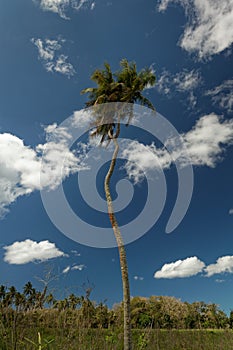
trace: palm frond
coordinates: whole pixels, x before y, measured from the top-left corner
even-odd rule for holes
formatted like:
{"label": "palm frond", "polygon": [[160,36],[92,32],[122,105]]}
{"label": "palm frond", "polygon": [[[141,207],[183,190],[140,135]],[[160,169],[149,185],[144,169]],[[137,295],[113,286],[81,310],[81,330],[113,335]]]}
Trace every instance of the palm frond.
{"label": "palm frond", "polygon": [[[125,102],[131,104],[137,102],[154,110],[154,107],[150,100],[142,95],[143,90],[149,85],[154,86],[156,78],[155,79],[154,71],[150,68],[145,68],[139,72],[137,72],[137,67],[135,62],[130,62],[125,58],[120,61],[121,69],[115,73],[112,73],[109,63],[105,62],[103,69],[96,69],[92,74],[91,78],[98,86],[93,88],[87,88],[81,91],[82,94],[89,93],[89,100],[86,104],[87,107],[101,105],[108,102]],[[100,118],[98,117],[99,113],[105,114],[105,112],[101,107],[100,111],[95,110],[97,118],[93,126],[95,126],[95,130],[91,134],[91,136],[101,135],[101,144],[106,140],[111,140],[110,134],[118,138],[120,129],[116,130],[116,126],[113,115],[109,117],[109,110],[106,117]],[[126,112],[128,119],[127,125],[129,124],[133,116],[133,109],[131,105],[130,110]],[[125,117],[118,109],[118,117],[123,118]],[[116,125],[120,125],[118,120]]]}

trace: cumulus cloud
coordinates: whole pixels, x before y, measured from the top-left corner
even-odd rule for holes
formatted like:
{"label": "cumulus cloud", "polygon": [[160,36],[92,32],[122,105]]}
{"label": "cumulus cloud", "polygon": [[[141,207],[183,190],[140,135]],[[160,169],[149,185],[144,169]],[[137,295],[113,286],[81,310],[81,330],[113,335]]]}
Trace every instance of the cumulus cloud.
{"label": "cumulus cloud", "polygon": [[185,134],[183,134],[184,142],[188,152],[189,157],[191,158],[192,164],[199,166],[205,165],[211,167],[215,167],[218,161],[222,160],[223,145],[231,145],[233,142],[233,120],[224,120],[220,117],[213,113],[199,119],[193,129]]}
{"label": "cumulus cloud", "polygon": [[172,147],[173,151],[169,153],[166,146],[175,144],[175,140],[169,139],[163,148],[157,148],[154,144],[148,145],[141,144],[137,141],[132,141],[122,150],[122,157],[126,159],[125,169],[129,177],[135,182],[139,182],[154,169],[168,169],[174,161],[179,160],[181,164],[186,165],[189,160],[194,166],[202,166],[215,167],[218,162],[222,160],[222,154],[225,146],[231,145],[233,142],[233,120],[225,120],[213,113],[200,118],[192,129],[186,133],[181,134],[184,144],[184,149],[180,148]]}
{"label": "cumulus cloud", "polygon": [[[23,140],[16,136],[8,133],[0,134],[0,217],[2,217],[7,213],[9,205],[15,201],[18,197],[29,194],[36,190],[46,189],[50,190],[54,189],[69,175],[86,168],[83,162],[82,155],[79,155],[69,149],[69,143],[70,135],[66,129],[53,124],[45,128],[48,139],[44,144],[37,145],[34,149],[29,146],[25,145]],[[61,173],[61,164],[64,166]]]}
{"label": "cumulus cloud", "polygon": [[153,144],[151,145],[145,145],[136,141],[130,141],[128,146],[123,149],[122,154],[122,158],[127,159],[125,166],[124,166],[127,173],[128,177],[136,183],[141,182],[146,174],[148,176],[149,173],[155,169],[160,169],[158,168],[166,169],[170,167],[172,161],[171,157],[165,148],[159,149]]}
{"label": "cumulus cloud", "polygon": [[76,73],[74,68],[72,64],[68,62],[68,56],[58,53],[62,48],[63,45],[66,41],[60,37],[54,40],[48,39],[43,40],[39,38],[37,39],[33,38],[31,39],[32,43],[36,46],[38,50],[39,58],[42,62],[45,68],[49,72],[54,72],[59,73],[68,77],[72,76]]}
{"label": "cumulus cloud", "polygon": [[233,215],[233,208],[232,208],[229,210],[229,214],[232,215]]}
{"label": "cumulus cloud", "polygon": [[41,9],[45,11],[49,11],[53,12],[57,14],[62,18],[65,19],[69,19],[69,18],[66,14],[66,12],[69,8],[77,10],[91,8],[89,9],[93,10],[95,6],[95,2],[88,0],[38,0],[40,5]]}
{"label": "cumulus cloud", "polygon": [[183,260],[178,260],[174,262],[165,264],[162,266],[161,270],[155,272],[154,277],[154,278],[158,279],[165,278],[169,279],[176,278],[182,278],[194,276],[203,271],[205,264],[195,256],[194,257],[190,257]]}
{"label": "cumulus cloud", "polygon": [[194,92],[200,85],[202,83],[202,79],[199,71],[195,70],[191,70],[183,69],[182,71],[172,75],[169,71],[164,70],[157,81],[156,87],[159,93],[164,94],[168,96],[174,96],[178,92],[186,94],[190,105],[193,107],[196,105],[196,98]]}
{"label": "cumulus cloud", "polygon": [[[71,125],[68,127],[57,126],[55,123],[44,128],[47,136],[46,142],[38,145],[33,148],[27,145],[17,136],[7,133],[0,134],[0,216],[4,216],[8,210],[8,206],[15,201],[18,197],[32,193],[34,191],[43,189],[52,190],[59,186],[62,181],[70,175],[82,170],[87,169],[86,162],[88,150],[94,145],[78,143],[76,150],[70,150],[69,143],[72,137],[69,130],[78,125],[85,128],[86,121],[90,122],[89,113],[75,113],[71,119]],[[125,148],[121,148],[121,156],[127,160],[125,168],[129,177],[136,182],[140,182],[143,178],[145,174],[158,169],[168,169],[174,161],[179,160],[180,164],[187,165],[187,157],[184,151],[186,148],[187,154],[192,164],[198,166],[205,166],[214,167],[223,157],[223,153],[224,147],[233,143],[233,120],[224,120],[215,114],[210,114],[199,119],[191,130],[181,135],[183,138],[185,148],[177,147],[170,147],[177,142],[172,139],[167,140],[166,144],[159,149],[155,144],[147,145],[142,144],[137,141],[130,141]],[[172,150],[169,154],[167,147]]]}
{"label": "cumulus cloud", "polygon": [[180,46],[189,52],[197,53],[198,57],[201,59],[206,58],[221,52],[227,48],[230,47],[233,41],[233,0],[224,0],[220,1],[206,0],[160,0],[158,8],[159,11],[165,11],[170,3],[176,3],[181,5],[184,7],[186,15],[189,20],[186,26],[183,34],[180,40]]}
{"label": "cumulus cloud", "polygon": [[223,82],[223,83],[212,89],[207,91],[206,94],[207,96],[211,96],[214,104],[218,104],[221,108],[225,109],[229,114],[232,113],[233,109],[233,79],[229,80],[227,80]]}
{"label": "cumulus cloud", "polygon": [[[194,256],[195,257],[190,257],[183,260],[178,260],[174,262],[164,264],[161,269],[155,272],[154,277],[158,279],[163,278],[171,279],[174,278],[181,278],[193,276],[203,271],[205,277],[210,277],[216,274],[233,273],[233,256],[227,256],[219,257],[216,262],[207,266],[201,260]],[[216,282],[223,282],[223,279],[217,279]]]}
{"label": "cumulus cloud", "polygon": [[216,262],[216,263],[208,265],[205,269],[205,271],[207,275],[207,277],[209,277],[215,274],[228,273],[233,273],[233,256],[222,256],[224,257],[219,257]]}
{"label": "cumulus cloud", "polygon": [[31,262],[39,261],[42,262],[54,258],[65,256],[65,254],[56,247],[54,243],[52,243],[47,240],[39,242],[36,242],[29,239],[25,239],[27,240],[21,242],[17,241],[11,245],[3,247],[5,250],[4,261],[10,264],[18,264],[16,265],[25,264]]}

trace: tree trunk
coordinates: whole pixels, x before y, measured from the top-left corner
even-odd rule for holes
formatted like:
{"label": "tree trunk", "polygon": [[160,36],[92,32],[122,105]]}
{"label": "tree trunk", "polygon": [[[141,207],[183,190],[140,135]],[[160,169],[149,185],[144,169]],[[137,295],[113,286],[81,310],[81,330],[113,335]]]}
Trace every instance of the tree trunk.
{"label": "tree trunk", "polygon": [[109,186],[110,180],[114,170],[116,162],[119,146],[116,137],[112,137],[115,145],[115,148],[107,175],[106,175],[104,184],[109,216],[110,220],[118,246],[121,271],[122,280],[123,288],[123,294],[124,316],[124,350],[131,350],[132,348],[131,326],[130,305],[130,292],[129,283],[127,262],[125,249],[123,240],[119,229],[113,209],[111,194]]}

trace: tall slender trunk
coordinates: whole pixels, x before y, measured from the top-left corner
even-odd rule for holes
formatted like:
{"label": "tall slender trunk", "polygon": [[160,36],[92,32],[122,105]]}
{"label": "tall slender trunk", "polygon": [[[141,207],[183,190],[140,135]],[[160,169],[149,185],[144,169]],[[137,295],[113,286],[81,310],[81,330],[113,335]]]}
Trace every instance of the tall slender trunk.
{"label": "tall slender trunk", "polygon": [[117,243],[119,252],[119,256],[121,271],[123,290],[124,319],[124,350],[131,350],[132,348],[131,323],[130,308],[130,293],[128,271],[126,253],[123,240],[119,229],[115,215],[113,210],[112,199],[110,190],[109,186],[110,180],[114,170],[119,149],[119,146],[116,137],[112,137],[115,145],[115,148],[107,175],[106,176],[104,185],[110,221],[112,226]]}

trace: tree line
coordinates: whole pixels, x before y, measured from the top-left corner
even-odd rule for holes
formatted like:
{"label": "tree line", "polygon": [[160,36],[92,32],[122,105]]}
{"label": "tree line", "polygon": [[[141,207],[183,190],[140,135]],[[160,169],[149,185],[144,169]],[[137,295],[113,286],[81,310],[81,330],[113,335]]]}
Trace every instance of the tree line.
{"label": "tree line", "polygon": [[[24,285],[22,292],[18,291],[14,286],[9,287],[2,285],[0,287],[0,311],[2,324],[6,327],[12,326],[16,321],[25,324],[38,327],[41,325],[55,328],[79,326],[85,328],[116,329],[122,328],[124,315],[123,308],[123,303],[115,304],[111,309],[103,302],[97,303],[90,299],[90,289],[85,292],[85,295],[76,295],[72,293],[63,299],[56,299],[53,293],[48,291],[47,286],[41,291],[35,289],[30,281]],[[184,302],[174,297],[166,296],[152,296],[148,298],[138,296],[131,298],[130,304],[131,310],[131,320],[132,328],[139,329],[149,328],[154,329],[221,329],[233,327],[233,311],[231,311],[229,318],[215,303],[206,303],[202,301],[197,301],[192,303]]]}

